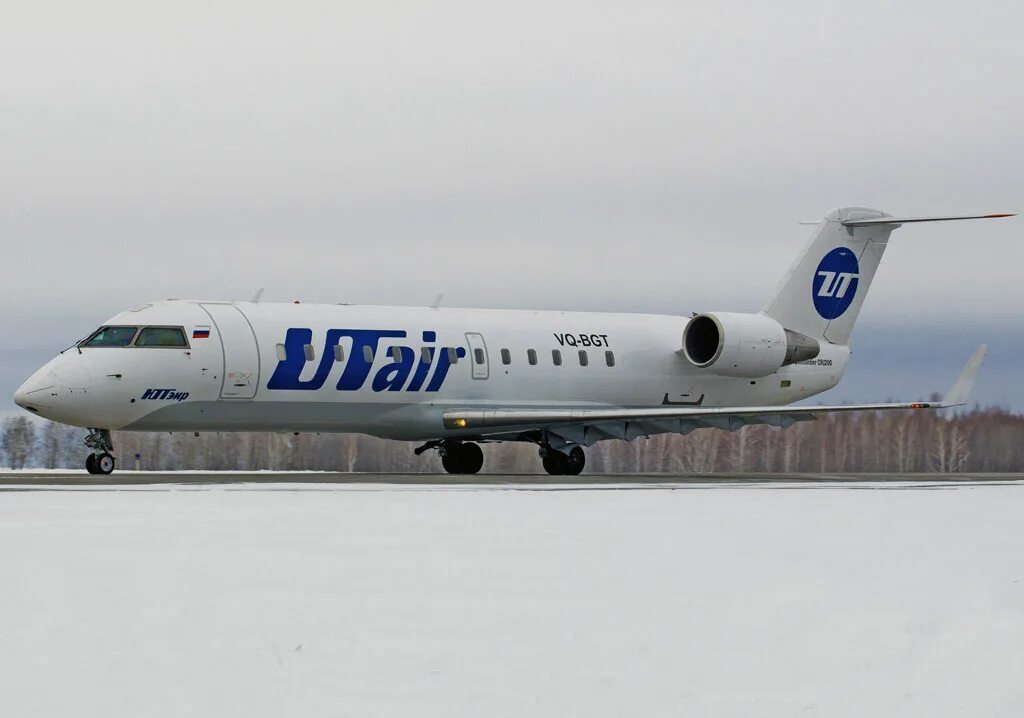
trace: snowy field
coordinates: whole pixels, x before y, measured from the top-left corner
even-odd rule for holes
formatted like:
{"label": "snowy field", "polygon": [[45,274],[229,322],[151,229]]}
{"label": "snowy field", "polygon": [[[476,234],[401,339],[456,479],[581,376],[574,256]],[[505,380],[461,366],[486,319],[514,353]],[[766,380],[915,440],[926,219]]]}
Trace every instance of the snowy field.
{"label": "snowy field", "polygon": [[0,704],[9,716],[648,716],[866,716],[1020,716],[1024,708],[1024,484],[897,484],[650,487],[632,490],[309,486],[147,487],[0,493]]}

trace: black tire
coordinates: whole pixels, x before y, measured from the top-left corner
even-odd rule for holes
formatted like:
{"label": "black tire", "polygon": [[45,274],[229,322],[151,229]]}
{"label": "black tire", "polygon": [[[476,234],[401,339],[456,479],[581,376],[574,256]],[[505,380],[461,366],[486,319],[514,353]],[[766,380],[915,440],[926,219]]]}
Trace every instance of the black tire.
{"label": "black tire", "polygon": [[582,472],[586,462],[586,455],[581,446],[574,446],[566,457],[565,466],[565,474],[574,476],[578,475]]}
{"label": "black tire", "polygon": [[115,460],[113,456],[108,453],[104,453],[95,458],[95,473],[102,475],[109,475],[114,471],[115,465]]}
{"label": "black tire", "polygon": [[472,443],[462,443],[459,448],[459,463],[460,473],[467,474],[475,474],[479,472],[483,465],[484,459],[482,450],[478,444]]}
{"label": "black tire", "polygon": [[441,459],[442,464],[446,472],[450,474],[457,474],[461,473],[460,454],[459,447],[455,446],[446,450]]}
{"label": "black tire", "polygon": [[550,450],[542,458],[542,463],[545,470],[549,475],[565,475],[567,466],[567,457],[559,451]]}
{"label": "black tire", "polygon": [[85,468],[89,474],[97,474],[96,461],[96,455],[92,453],[87,455],[85,464]]}

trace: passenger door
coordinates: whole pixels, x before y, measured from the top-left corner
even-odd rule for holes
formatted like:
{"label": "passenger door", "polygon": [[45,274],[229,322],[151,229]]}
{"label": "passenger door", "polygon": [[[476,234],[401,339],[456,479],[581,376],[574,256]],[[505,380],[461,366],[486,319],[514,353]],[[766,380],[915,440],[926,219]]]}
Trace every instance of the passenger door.
{"label": "passenger door", "polygon": [[224,366],[220,399],[250,399],[254,397],[258,386],[260,371],[260,362],[255,334],[248,320],[238,307],[232,304],[211,304],[200,305],[210,316],[217,329],[224,357]]}
{"label": "passenger door", "polygon": [[472,369],[472,379],[488,379],[489,375],[489,368],[487,348],[484,339],[480,333],[466,333],[466,338],[470,348],[470,361]]}

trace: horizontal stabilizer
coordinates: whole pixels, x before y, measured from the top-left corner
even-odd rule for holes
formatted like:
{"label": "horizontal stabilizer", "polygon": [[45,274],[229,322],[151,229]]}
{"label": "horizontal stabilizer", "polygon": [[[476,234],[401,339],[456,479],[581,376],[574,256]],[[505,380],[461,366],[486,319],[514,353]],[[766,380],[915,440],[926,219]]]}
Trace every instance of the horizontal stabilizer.
{"label": "horizontal stabilizer", "polygon": [[887,217],[859,219],[851,219],[841,222],[843,226],[852,227],[884,225],[898,225],[910,223],[949,221],[977,219],[1015,217],[1015,213],[991,213],[993,214],[924,217]]}

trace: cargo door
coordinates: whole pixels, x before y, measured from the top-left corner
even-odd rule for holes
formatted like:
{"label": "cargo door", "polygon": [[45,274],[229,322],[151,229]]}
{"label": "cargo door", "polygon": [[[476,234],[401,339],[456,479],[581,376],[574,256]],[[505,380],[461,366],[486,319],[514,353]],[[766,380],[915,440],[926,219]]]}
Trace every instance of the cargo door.
{"label": "cargo door", "polygon": [[258,386],[260,370],[259,354],[255,334],[248,320],[238,307],[232,304],[213,304],[200,305],[210,316],[216,328],[223,352],[224,366],[220,399],[250,399],[254,397]]}

